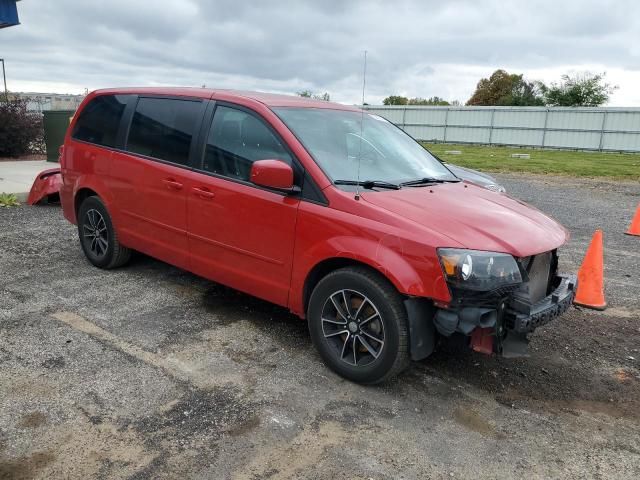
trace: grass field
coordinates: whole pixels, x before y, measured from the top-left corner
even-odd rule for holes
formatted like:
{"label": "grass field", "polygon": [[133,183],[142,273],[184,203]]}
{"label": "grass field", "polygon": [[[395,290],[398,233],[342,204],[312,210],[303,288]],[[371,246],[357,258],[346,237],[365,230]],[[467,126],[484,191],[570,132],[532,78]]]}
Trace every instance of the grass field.
{"label": "grass field", "polygon": [[[423,145],[443,160],[459,165],[483,171],[496,172],[526,172],[540,174],[557,174],[584,177],[607,177],[613,179],[640,180],[640,154],[630,154],[552,150],[513,148],[497,146],[456,145],[452,144],[435,144],[423,142]],[[511,153],[526,153],[531,155],[531,159],[512,158]],[[463,153],[459,155],[446,154],[449,150],[458,150]]]}

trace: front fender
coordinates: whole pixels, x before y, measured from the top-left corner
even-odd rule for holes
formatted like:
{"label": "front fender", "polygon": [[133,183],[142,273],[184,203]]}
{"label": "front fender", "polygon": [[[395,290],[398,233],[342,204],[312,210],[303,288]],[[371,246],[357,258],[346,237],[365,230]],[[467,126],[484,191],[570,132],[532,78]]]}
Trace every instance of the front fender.
{"label": "front fender", "polygon": [[377,270],[387,278],[401,292],[410,295],[419,295],[423,293],[421,289],[421,281],[417,273],[402,255],[402,245],[399,239],[391,235],[386,235],[376,241],[368,238],[343,236],[331,238],[326,243],[314,246],[309,253],[316,258],[322,259],[316,263],[332,258],[348,258],[367,265]]}
{"label": "front fender", "polygon": [[423,273],[414,267],[405,254],[402,240],[392,235],[383,235],[378,240],[357,236],[335,236],[324,241],[318,242],[298,253],[292,273],[292,285],[289,308],[295,313],[303,317],[305,313],[305,291],[304,287],[311,272],[321,263],[334,259],[348,259],[358,263],[365,264],[378,271],[390,281],[400,293],[412,297],[425,297],[448,301],[450,297],[447,289],[438,288],[438,278],[429,278],[433,275],[428,272],[426,280]]}

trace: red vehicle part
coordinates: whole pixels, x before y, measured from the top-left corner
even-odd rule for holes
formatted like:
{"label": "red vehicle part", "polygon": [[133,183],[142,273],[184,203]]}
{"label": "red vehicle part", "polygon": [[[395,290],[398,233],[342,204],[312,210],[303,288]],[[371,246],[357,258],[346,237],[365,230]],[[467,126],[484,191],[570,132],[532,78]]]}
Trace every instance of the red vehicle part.
{"label": "red vehicle part", "polygon": [[38,174],[31,188],[27,201],[27,205],[34,205],[46,198],[50,201],[59,201],[59,194],[62,183],[61,170],[60,168],[53,168],[42,171]]}
{"label": "red vehicle part", "polygon": [[287,190],[292,188],[293,184],[293,171],[291,167],[282,161],[276,160],[261,160],[256,162],[252,165],[250,177],[251,181],[257,185],[265,186],[278,189],[283,189]]}
{"label": "red vehicle part", "polygon": [[485,354],[490,355],[493,353],[494,338],[495,336],[493,328],[482,328],[478,327],[472,332],[471,339],[471,347],[474,351]]}

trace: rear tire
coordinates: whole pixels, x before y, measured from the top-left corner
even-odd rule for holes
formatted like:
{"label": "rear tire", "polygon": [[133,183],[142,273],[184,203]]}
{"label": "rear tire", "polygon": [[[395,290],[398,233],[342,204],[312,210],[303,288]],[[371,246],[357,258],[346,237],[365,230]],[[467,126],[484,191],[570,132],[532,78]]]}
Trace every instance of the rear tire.
{"label": "rear tire", "polygon": [[108,269],[120,267],[129,261],[131,254],[131,250],[121,245],[107,209],[101,199],[96,196],[89,196],[82,202],[78,210],[77,218],[79,238],[83,250],[90,263],[99,268]]}
{"label": "rear tire", "polygon": [[406,368],[410,362],[408,342],[407,315],[401,296],[390,282],[379,274],[364,267],[346,267],[330,273],[317,284],[311,296],[307,313],[309,329],[313,343],[326,365],[340,375],[356,383],[371,384],[386,381]]}

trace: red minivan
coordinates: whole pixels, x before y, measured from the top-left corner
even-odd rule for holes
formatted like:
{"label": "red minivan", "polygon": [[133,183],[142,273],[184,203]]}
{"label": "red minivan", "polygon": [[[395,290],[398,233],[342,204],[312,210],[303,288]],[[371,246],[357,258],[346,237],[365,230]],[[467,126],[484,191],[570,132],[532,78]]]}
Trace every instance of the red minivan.
{"label": "red minivan", "polygon": [[308,322],[311,339],[326,364],[340,375],[357,382],[376,383],[397,374],[413,360],[426,358],[443,338],[458,337],[478,352],[512,354],[525,352],[530,332],[566,311],[573,301],[577,277],[558,273],[557,249],[567,241],[568,232],[554,220],[513,198],[462,181],[412,138],[385,119],[349,106],[297,97],[250,92],[179,88],[129,88],[96,91],[87,96],[71,123],[61,153],[62,178],[61,197],[65,218],[78,226],[80,243],[90,263],[105,270],[125,264],[134,250],[287,308]]}

